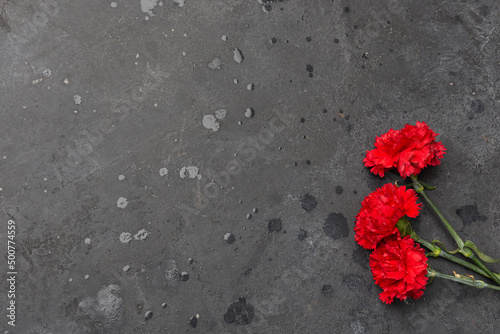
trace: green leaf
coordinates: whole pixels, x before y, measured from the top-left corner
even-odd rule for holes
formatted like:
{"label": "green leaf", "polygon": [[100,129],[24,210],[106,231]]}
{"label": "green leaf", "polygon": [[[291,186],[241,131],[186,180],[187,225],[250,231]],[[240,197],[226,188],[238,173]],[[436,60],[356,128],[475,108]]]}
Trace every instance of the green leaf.
{"label": "green leaf", "polygon": [[[436,239],[431,243],[435,246],[438,247],[439,247],[445,250],[447,253],[452,254],[456,254],[460,249],[458,248],[452,251],[448,251],[447,249],[442,242]],[[438,246],[439,245],[441,246]]]}
{"label": "green leaf", "polygon": [[495,259],[488,256],[481,251],[479,249],[472,241],[468,240],[464,243],[464,246],[468,247],[474,251],[479,257],[482,260],[488,263],[495,263],[500,261],[500,259]]}

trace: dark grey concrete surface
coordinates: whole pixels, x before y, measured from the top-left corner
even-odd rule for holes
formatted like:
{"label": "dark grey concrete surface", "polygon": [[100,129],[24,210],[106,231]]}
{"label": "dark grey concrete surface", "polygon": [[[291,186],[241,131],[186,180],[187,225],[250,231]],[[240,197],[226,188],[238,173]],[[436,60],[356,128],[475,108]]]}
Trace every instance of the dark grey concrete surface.
{"label": "dark grey concrete surface", "polygon": [[[420,120],[428,123],[448,150],[440,166],[425,170],[422,179],[439,187],[431,195],[462,236],[473,240],[492,256],[500,256],[499,142],[500,6],[496,1],[391,1],[124,0],[2,0],[0,4],[0,170],[2,274],[1,333],[425,333],[493,333],[498,326],[500,294],[437,279],[427,287],[421,300],[384,305],[380,300],[368,266],[368,253],[354,242],[354,220],[363,198],[380,185],[400,179],[392,173],[383,180],[363,168],[362,159],[379,134]],[[7,235],[9,219],[15,222],[16,327],[8,326]],[[453,243],[427,207],[414,224],[421,237]],[[430,265],[441,272],[467,272],[436,259]]]}

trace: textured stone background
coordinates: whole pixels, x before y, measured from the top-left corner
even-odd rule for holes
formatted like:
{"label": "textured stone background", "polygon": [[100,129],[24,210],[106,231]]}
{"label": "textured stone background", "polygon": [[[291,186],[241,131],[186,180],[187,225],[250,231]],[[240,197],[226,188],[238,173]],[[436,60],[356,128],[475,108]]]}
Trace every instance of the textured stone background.
{"label": "textured stone background", "polygon": [[[7,252],[7,220],[14,219],[17,227],[17,320],[15,329],[6,324],[7,293],[1,293],[2,328],[9,333],[276,333],[492,333],[499,316],[499,294],[435,279],[420,300],[382,305],[368,267],[368,253],[355,244],[352,228],[362,199],[377,187],[399,179],[394,173],[382,180],[368,172],[361,162],[366,150],[371,149],[376,135],[418,121],[426,121],[448,149],[441,166],[427,169],[421,178],[439,188],[430,194],[463,237],[472,239],[493,256],[500,256],[499,140],[500,6],[497,1],[396,1],[118,0],[114,1],[24,0],[0,0],[0,122],[1,252]],[[421,236],[431,240],[437,236],[451,247],[453,243],[427,208],[414,224]],[[463,270],[439,261],[431,261],[434,268],[446,273]],[[228,324],[223,318],[228,309],[236,322]],[[199,314],[196,329],[188,323]],[[254,117],[246,117],[246,108],[252,108]],[[4,255],[1,272],[8,272]],[[180,273],[189,273],[189,280],[181,280]],[[254,314],[247,325],[244,314]]]}

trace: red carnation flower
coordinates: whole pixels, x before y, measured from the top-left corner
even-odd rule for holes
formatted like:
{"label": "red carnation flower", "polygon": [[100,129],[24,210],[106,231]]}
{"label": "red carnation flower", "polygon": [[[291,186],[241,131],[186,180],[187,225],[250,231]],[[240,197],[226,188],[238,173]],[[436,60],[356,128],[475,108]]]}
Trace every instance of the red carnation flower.
{"label": "red carnation flower", "polygon": [[431,130],[425,122],[417,122],[415,126],[407,124],[403,129],[397,130],[390,129],[388,132],[376,138],[375,149],[368,151],[366,157],[363,161],[366,167],[371,167],[371,172],[383,177],[385,172],[395,167],[403,178],[413,175],[419,174],[422,169],[429,165],[435,166],[440,164],[440,160],[445,153],[445,148],[441,142],[436,142],[435,139],[438,134]]}
{"label": "red carnation flower", "polygon": [[428,265],[424,250],[408,236],[401,239],[399,236],[395,235],[383,240],[376,249],[370,256],[370,266],[375,283],[381,287],[383,291],[379,296],[382,301],[390,305],[396,297],[402,301],[409,297],[416,299],[420,298],[423,294],[428,278],[426,275]]}
{"label": "red carnation flower", "polygon": [[412,189],[408,189],[404,186],[398,187],[393,184],[386,184],[370,194],[362,201],[360,211],[356,217],[356,224],[354,230],[356,232],[355,239],[358,244],[367,249],[375,249],[377,245],[383,238],[399,232],[396,226],[399,219],[405,216],[414,218],[418,216],[421,204],[417,204],[417,193]]}

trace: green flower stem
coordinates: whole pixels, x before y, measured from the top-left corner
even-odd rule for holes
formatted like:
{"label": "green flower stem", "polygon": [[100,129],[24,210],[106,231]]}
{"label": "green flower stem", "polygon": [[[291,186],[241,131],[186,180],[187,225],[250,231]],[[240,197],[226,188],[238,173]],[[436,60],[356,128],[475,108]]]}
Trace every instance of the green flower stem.
{"label": "green flower stem", "polygon": [[[483,276],[488,278],[493,279],[487,272],[483,270],[479,267],[471,263],[454,256],[446,252],[444,252],[437,246],[427,241],[420,238],[413,232],[410,237],[421,244],[432,252],[430,256],[437,257],[441,257],[448,260],[458,264]],[[491,273],[498,278],[500,278],[500,275],[495,273]]]}
{"label": "green flower stem", "polygon": [[418,179],[415,175],[411,175],[411,179],[413,182],[413,187],[418,194],[424,198],[424,199],[434,211],[440,219],[443,224],[452,236],[456,242],[459,248],[459,252],[468,258],[474,261],[478,267],[488,274],[486,276],[491,278],[496,284],[500,286],[500,278],[491,272],[475,255],[472,250],[467,247],[466,248],[464,243],[460,237],[439,210],[429,198],[425,193],[424,188],[420,183]]}
{"label": "green flower stem", "polygon": [[500,286],[491,285],[484,282],[485,281],[476,280],[472,278],[465,276],[460,275],[454,276],[443,274],[435,271],[429,268],[427,270],[428,272],[427,276],[430,278],[437,277],[446,279],[450,280],[467,285],[475,287],[480,289],[487,288],[498,290],[500,291]]}
{"label": "green flower stem", "polygon": [[465,252],[464,247],[464,243],[460,237],[439,210],[429,198],[426,194],[423,186],[419,181],[416,176],[412,175],[411,179],[413,182],[413,187],[416,192],[428,203],[440,219],[453,238],[456,242],[461,252],[464,256],[469,257],[472,251]]}

